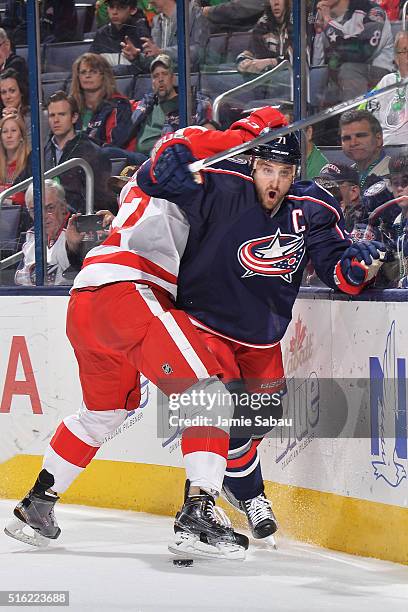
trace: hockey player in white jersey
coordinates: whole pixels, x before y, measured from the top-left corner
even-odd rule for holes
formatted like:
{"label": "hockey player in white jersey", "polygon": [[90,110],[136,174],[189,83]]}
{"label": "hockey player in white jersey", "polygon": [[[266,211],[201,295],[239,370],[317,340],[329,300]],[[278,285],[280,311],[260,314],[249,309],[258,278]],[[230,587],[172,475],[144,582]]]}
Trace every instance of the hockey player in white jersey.
{"label": "hockey player in white jersey", "polygon": [[[140,400],[139,372],[143,373],[166,394],[195,391],[222,398],[229,394],[217,377],[222,375],[222,368],[205,345],[185,313],[174,308],[180,262],[191,229],[185,215],[173,202],[144,195],[133,181],[121,194],[122,203],[111,234],[105,242],[88,253],[74,284],[67,315],[67,333],[77,358],[84,401],[78,413],[64,418],[47,447],[42,468],[33,487],[14,510],[16,520],[5,529],[8,535],[34,545],[42,544],[59,536],[60,530],[54,514],[55,503],[95,456],[106,435],[113,431],[125,420],[127,412],[137,408]],[[227,425],[187,428],[182,434],[182,450],[187,477],[185,501],[175,520],[176,539],[171,546],[172,552],[212,557],[243,558],[248,539],[235,531],[215,510],[215,500],[221,489],[228,455],[229,429]],[[275,109],[266,109],[251,126],[239,125],[230,131],[230,141],[239,144],[256,136],[262,128],[277,119]],[[211,154],[225,147],[226,134],[209,132],[205,154]],[[233,401],[221,400],[214,412],[227,422],[232,414]],[[34,530],[35,536],[26,533],[27,524]]]}

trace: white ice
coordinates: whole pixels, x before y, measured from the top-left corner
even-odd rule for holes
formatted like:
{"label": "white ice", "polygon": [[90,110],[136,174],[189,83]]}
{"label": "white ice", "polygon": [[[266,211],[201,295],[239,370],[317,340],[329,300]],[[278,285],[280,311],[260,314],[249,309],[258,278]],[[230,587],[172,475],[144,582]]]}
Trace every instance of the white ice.
{"label": "white ice", "polygon": [[[171,563],[175,557],[167,551],[167,543],[172,534],[172,522],[169,518],[116,510],[60,505],[56,512],[62,531],[60,538],[44,550],[33,548],[0,533],[0,590],[70,590],[70,607],[61,609],[82,611],[183,612],[253,612],[263,610],[278,612],[294,611],[373,612],[408,612],[408,567],[387,562],[347,555],[280,538],[278,551],[264,549],[253,541],[244,562],[196,560],[192,567],[176,567]],[[10,519],[15,502],[0,499],[0,522],[2,526]],[[29,607],[33,611],[53,608]]]}

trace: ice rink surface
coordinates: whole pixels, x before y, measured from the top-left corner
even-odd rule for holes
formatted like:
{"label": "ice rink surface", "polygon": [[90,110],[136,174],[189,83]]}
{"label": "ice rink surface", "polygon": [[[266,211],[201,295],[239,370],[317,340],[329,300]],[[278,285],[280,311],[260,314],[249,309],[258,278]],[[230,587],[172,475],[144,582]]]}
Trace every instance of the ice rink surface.
{"label": "ice rink surface", "polygon": [[[260,544],[253,543],[244,562],[196,560],[192,567],[176,567],[171,563],[175,557],[167,551],[167,544],[172,532],[172,520],[168,518],[117,510],[59,505],[56,512],[62,531],[60,538],[44,550],[32,548],[0,533],[0,590],[70,590],[70,608],[57,608],[82,611],[185,612],[289,611],[394,612],[408,612],[408,567],[386,562],[351,556],[279,538],[279,550],[264,550]],[[0,500],[0,518],[1,528],[9,520],[14,504],[8,500]],[[56,608],[31,606],[17,609],[48,610]],[[0,607],[5,610],[17,608]]]}

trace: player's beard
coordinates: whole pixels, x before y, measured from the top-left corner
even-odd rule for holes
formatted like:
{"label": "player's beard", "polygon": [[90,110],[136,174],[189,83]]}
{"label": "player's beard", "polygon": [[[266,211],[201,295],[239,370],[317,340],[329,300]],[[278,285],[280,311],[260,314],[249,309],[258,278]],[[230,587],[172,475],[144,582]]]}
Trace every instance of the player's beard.
{"label": "player's beard", "polygon": [[284,198],[281,194],[279,190],[274,189],[270,188],[262,188],[262,189],[257,186],[256,188],[258,199],[263,207],[268,213],[272,213],[276,209],[279,207]]}

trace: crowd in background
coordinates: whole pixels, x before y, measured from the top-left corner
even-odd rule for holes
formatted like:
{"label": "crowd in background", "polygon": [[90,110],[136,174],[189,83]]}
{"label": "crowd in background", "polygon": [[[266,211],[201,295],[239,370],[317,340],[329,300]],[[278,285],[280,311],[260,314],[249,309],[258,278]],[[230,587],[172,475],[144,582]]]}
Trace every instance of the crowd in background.
{"label": "crowd in background", "polygon": [[[383,239],[397,256],[379,281],[385,287],[407,286],[408,234],[408,108],[407,87],[403,82],[408,76],[408,34],[400,23],[403,3],[398,0],[323,0],[308,3],[307,62],[319,77],[309,98],[309,112],[316,112],[330,105],[388,85],[402,83],[386,95],[349,112],[323,131],[306,130],[306,179],[316,179],[336,193],[346,218],[347,229],[356,240],[371,237]],[[180,117],[177,81],[177,0],[97,0],[82,18],[74,1],[41,0],[40,7],[42,45],[70,45],[85,38],[90,44],[73,60],[71,70],[43,101],[42,125],[45,171],[78,156],[88,161],[95,174],[94,210],[117,212],[117,194],[112,188],[112,161],[118,158],[135,169],[146,159],[159,137],[180,127]],[[293,20],[291,0],[191,0],[189,6],[190,64],[193,74],[217,73],[244,83],[293,61]],[[28,68],[22,51],[27,43],[27,14],[24,0],[1,2],[0,47],[0,192],[31,175],[31,117],[28,93]],[[231,120],[255,105],[275,104],[293,122],[292,96],[275,95],[273,72],[259,97],[259,88],[254,91],[254,98],[235,99],[222,121],[214,122],[212,104],[219,91],[202,90],[200,77],[193,83],[191,95],[191,122],[209,129],[225,129]],[[78,167],[66,171],[55,183],[62,188],[50,192],[65,205],[56,237],[49,238],[48,248],[52,252],[60,236],[73,234],[71,216],[85,212],[85,173]],[[19,192],[2,204],[20,207],[18,248],[33,223],[28,211],[32,196]],[[123,74],[146,85],[134,98],[130,89],[126,94],[117,86]],[[33,273],[21,273],[24,262],[15,282],[32,283]],[[63,274],[50,274],[49,282],[68,283]],[[2,259],[13,250],[9,247],[1,250]],[[313,271],[309,270],[308,283],[314,283]]]}

